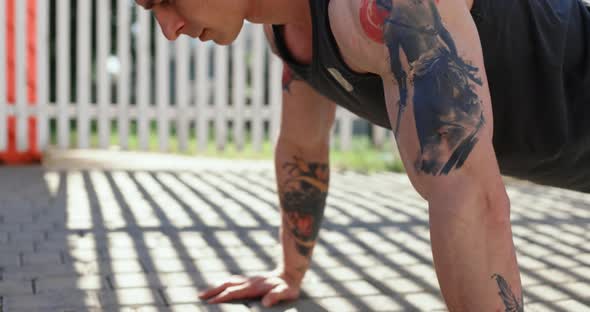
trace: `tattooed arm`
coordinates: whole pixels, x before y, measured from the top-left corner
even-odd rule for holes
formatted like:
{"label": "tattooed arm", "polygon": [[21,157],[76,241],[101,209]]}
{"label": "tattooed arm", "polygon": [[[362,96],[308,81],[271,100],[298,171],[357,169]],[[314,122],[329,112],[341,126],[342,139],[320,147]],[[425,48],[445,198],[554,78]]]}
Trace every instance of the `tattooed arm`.
{"label": "tattooed arm", "polygon": [[[312,251],[317,239],[323,216],[328,189],[329,177],[329,144],[330,132],[335,116],[335,105],[331,102],[318,94],[305,83],[299,80],[284,79],[284,99],[281,132],[275,153],[275,165],[282,217],[281,240],[283,251],[283,271],[292,279],[300,283],[310,264]],[[289,71],[287,67],[285,77],[290,77]]]}
{"label": "tattooed arm", "polygon": [[[468,7],[464,0],[363,0],[359,11],[361,23],[363,19],[381,20],[381,37],[366,32],[366,38],[382,44],[380,49],[375,49],[374,54],[388,60],[389,66],[383,66],[379,73],[383,79],[388,109],[393,128],[398,129],[397,138],[399,150],[413,185],[429,203],[430,228],[434,262],[442,293],[450,311],[523,311],[519,273],[512,238],[510,220],[510,204],[500,173],[492,144],[493,118],[480,41]],[[402,96],[397,81],[399,63],[408,74],[408,98],[407,109],[401,109],[398,99]],[[375,19],[375,12],[388,12],[385,18]],[[372,12],[373,16],[366,17],[367,12]]]}
{"label": "tattooed arm", "polygon": [[335,114],[335,105],[317,93],[285,66],[283,77],[283,105],[281,130],[275,153],[276,172],[281,209],[282,223],[281,229],[282,261],[276,271],[268,274],[246,278],[237,275],[218,287],[210,289],[201,295],[201,299],[209,299],[211,303],[219,303],[239,299],[261,297],[264,306],[271,306],[281,301],[299,298],[301,282],[310,264],[312,251],[315,245],[323,216],[328,189],[329,173],[329,137]]}

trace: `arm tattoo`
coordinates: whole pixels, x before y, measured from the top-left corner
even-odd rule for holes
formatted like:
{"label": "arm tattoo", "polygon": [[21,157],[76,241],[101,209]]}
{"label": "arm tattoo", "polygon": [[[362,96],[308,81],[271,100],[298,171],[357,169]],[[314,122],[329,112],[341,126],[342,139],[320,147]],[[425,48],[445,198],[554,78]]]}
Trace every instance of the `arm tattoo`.
{"label": "arm tattoo", "polygon": [[318,235],[323,216],[328,189],[329,177],[329,168],[327,164],[315,163],[309,163],[298,157],[295,157],[293,162],[288,162],[283,165],[283,169],[288,171],[288,177],[281,187],[281,204],[284,210],[285,223],[293,237],[298,251],[302,256],[309,257]]}
{"label": "arm tattoo", "polygon": [[297,74],[293,72],[291,68],[290,68],[286,65],[284,65],[283,75],[282,80],[283,91],[290,93],[291,93],[290,87],[294,80],[295,81],[302,80]]}
{"label": "arm tattoo", "polygon": [[[483,86],[482,80],[477,75],[480,69],[464,61],[459,55],[454,41],[450,33],[445,27],[436,5],[437,0],[363,0],[360,12],[361,24],[366,35],[373,40],[386,45],[389,53],[391,71],[397,82],[400,94],[400,99],[395,134],[398,138],[401,120],[408,104],[408,81],[412,84],[414,93],[412,101],[420,148],[420,155],[416,162],[416,170],[431,175],[448,175],[451,170],[461,168],[478,140],[478,135],[485,122],[481,101],[475,92],[476,85]],[[402,68],[401,50],[410,65],[410,74]]]}
{"label": "arm tattoo", "polygon": [[499,289],[499,294],[504,304],[505,308],[505,312],[523,312],[524,310],[523,298],[518,298],[512,291],[510,287],[504,278],[498,274],[494,274],[491,279],[495,279],[498,285]]}

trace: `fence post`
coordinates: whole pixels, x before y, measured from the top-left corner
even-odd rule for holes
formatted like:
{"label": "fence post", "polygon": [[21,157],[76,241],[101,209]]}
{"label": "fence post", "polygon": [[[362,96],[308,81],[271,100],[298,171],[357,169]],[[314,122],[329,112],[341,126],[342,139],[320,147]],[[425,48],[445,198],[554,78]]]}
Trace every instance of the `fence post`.
{"label": "fence post", "polygon": [[352,114],[348,111],[342,110],[341,118],[339,120],[339,126],[340,146],[339,146],[342,151],[350,151],[352,147],[353,125],[353,118]]}
{"label": "fence post", "polygon": [[383,147],[384,143],[387,138],[387,129],[374,125],[373,126],[373,143],[376,147],[380,148]]}
{"label": "fence post", "polygon": [[91,63],[91,54],[90,50],[91,42],[91,30],[89,21],[91,20],[91,0],[78,0],[77,7],[77,93],[76,107],[78,111],[78,121],[77,125],[78,143],[79,148],[90,148],[90,91],[91,71],[90,65]]}
{"label": "fence post", "polygon": [[251,130],[254,150],[258,152],[262,151],[262,148],[264,136],[264,121],[261,114],[263,109],[264,89],[264,65],[265,49],[264,34],[260,25],[253,25],[253,45],[252,50],[253,55],[252,68],[251,67],[253,80],[252,85],[251,112]]}
{"label": "fence post", "polygon": [[49,13],[47,0],[37,0],[37,52],[37,77],[36,81],[37,89],[37,112],[38,150],[43,151],[47,149],[49,132],[47,113],[47,109],[49,97]]}
{"label": "fence post", "polygon": [[189,80],[190,51],[191,49],[189,39],[187,36],[181,36],[176,43],[176,80],[176,108],[177,114],[176,127],[176,131],[178,142],[178,150],[184,152],[188,150],[189,132],[189,87],[190,89]]}
{"label": "fence post", "polygon": [[147,11],[136,5],[136,10],[138,18],[139,32],[138,36],[137,49],[138,58],[137,65],[137,87],[136,91],[137,123],[139,143],[139,149],[144,151],[149,149],[150,129],[150,122],[149,109],[151,102],[151,85],[150,38],[150,31],[152,19],[151,14]]}
{"label": "fence post", "polygon": [[70,104],[70,60],[69,56],[70,50],[70,4],[68,0],[57,0],[57,82],[57,121],[58,145],[61,149],[65,149],[69,148],[70,142],[69,108]]}
{"label": "fence post", "polygon": [[120,69],[117,88],[117,101],[118,125],[119,145],[124,149],[129,149],[129,111],[128,113],[130,98],[130,66],[131,62],[130,57],[130,10],[129,1],[125,0],[119,0],[117,12],[117,52],[120,63]]}
{"label": "fence post", "polygon": [[165,152],[169,151],[169,143],[170,129],[169,120],[170,118],[168,109],[170,105],[170,75],[169,42],[161,32],[157,32],[156,37],[156,83],[157,87],[155,91],[156,95],[157,115],[158,143],[160,151]]}
{"label": "fence post", "polygon": [[196,68],[196,87],[197,115],[196,119],[197,123],[197,151],[205,151],[207,147],[209,132],[209,124],[208,120],[209,106],[209,86],[208,69],[209,50],[207,44],[199,43],[196,50],[196,60],[195,64]]}
{"label": "fence post", "polygon": [[217,149],[221,151],[225,148],[227,137],[227,131],[226,112],[228,108],[228,55],[227,47],[223,46],[216,46],[215,49],[215,114],[215,132]]}
{"label": "fence post", "polygon": [[14,34],[16,51],[15,55],[16,67],[15,73],[16,91],[16,109],[17,125],[16,129],[17,141],[17,152],[25,152],[28,148],[28,135],[29,131],[28,126],[28,105],[27,88],[28,84],[27,77],[27,61],[28,57],[27,48],[28,38],[27,1],[15,1],[16,9],[16,20],[14,26]]}
{"label": "fence post", "polygon": [[232,102],[234,109],[234,115],[230,117],[233,121],[233,139],[237,150],[241,152],[244,148],[245,142],[245,124],[244,113],[246,101],[246,92],[245,94],[246,79],[245,52],[245,37],[250,35],[250,28],[245,28],[241,35],[237,38],[232,47],[232,60],[233,70],[232,74],[233,82],[233,87]]}
{"label": "fence post", "polygon": [[110,75],[108,71],[108,58],[110,54],[111,47],[110,40],[111,29],[110,25],[111,15],[111,8],[110,1],[97,1],[97,39],[98,43],[97,60],[97,78],[98,124],[99,144],[100,148],[107,148],[110,143],[111,121],[110,111],[111,105],[111,82]]}

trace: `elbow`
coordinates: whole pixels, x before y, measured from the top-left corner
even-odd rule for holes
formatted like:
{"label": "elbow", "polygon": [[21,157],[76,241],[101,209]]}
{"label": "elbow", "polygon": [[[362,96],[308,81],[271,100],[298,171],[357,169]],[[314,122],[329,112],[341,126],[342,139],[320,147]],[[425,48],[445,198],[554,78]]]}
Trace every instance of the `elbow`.
{"label": "elbow", "polygon": [[479,183],[466,179],[462,179],[462,181],[453,183],[435,188],[431,188],[423,195],[429,204],[429,214],[433,217],[449,219],[454,219],[462,223],[468,218],[475,218],[487,226],[494,226],[510,224],[510,201],[503,184],[501,186],[492,186],[488,184]]}
{"label": "elbow", "polygon": [[306,139],[296,136],[284,135],[280,135],[278,139],[277,143],[275,147],[275,154],[281,154],[281,152],[286,152],[291,154],[320,155],[324,155],[329,153],[330,141],[329,136],[325,137],[318,136],[318,137]]}

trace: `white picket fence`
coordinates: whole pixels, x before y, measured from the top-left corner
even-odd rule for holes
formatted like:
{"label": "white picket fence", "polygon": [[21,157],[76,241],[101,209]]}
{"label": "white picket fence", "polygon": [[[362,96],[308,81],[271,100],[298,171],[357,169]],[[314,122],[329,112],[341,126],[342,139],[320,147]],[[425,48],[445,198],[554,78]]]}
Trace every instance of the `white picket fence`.
{"label": "white picket fence", "polygon": [[[6,63],[0,61],[0,151],[5,150],[7,143],[7,116],[17,116],[18,150],[28,149],[27,120],[31,115],[37,119],[39,145],[42,150],[53,144],[61,149],[76,148],[108,148],[111,144],[111,130],[116,129],[117,145],[124,149],[135,148],[141,150],[154,149],[150,144],[151,128],[157,127],[157,149],[168,152],[172,135],[176,137],[179,151],[185,151],[196,145],[196,150],[204,150],[213,136],[218,150],[234,143],[239,150],[249,143],[258,151],[268,138],[275,140],[279,128],[282,90],[281,81],[282,65],[279,59],[270,53],[260,25],[247,24],[236,42],[230,47],[215,46],[183,37],[173,43],[168,42],[158,29],[154,33],[155,21],[149,12],[135,6],[133,0],[118,0],[115,20],[110,1],[76,0],[76,11],[72,12],[70,0],[57,0],[56,16],[49,16],[49,0],[37,0],[37,102],[32,106],[27,104],[26,53],[26,1],[15,0],[16,56],[16,105],[6,104]],[[355,117],[340,109],[337,121],[338,148],[350,149]],[[0,59],[5,61],[6,43],[5,0],[0,0]],[[373,138],[377,144],[382,143],[388,134],[382,130],[375,128]],[[91,126],[97,124],[98,144],[91,143]],[[137,145],[132,147],[130,137],[136,127]],[[56,141],[52,142],[50,132],[52,121],[56,130]],[[55,51],[50,51],[50,40],[55,35]],[[111,26],[116,25],[116,40],[112,39]],[[55,61],[55,75],[51,75],[49,65]],[[71,24],[75,24],[75,45],[72,36]],[[56,25],[54,34],[49,30],[52,20]],[[73,12],[76,17],[75,23],[69,23]],[[76,92],[71,96],[74,83]],[[73,64],[76,72],[71,74]],[[53,79],[55,90],[51,89]]]}

